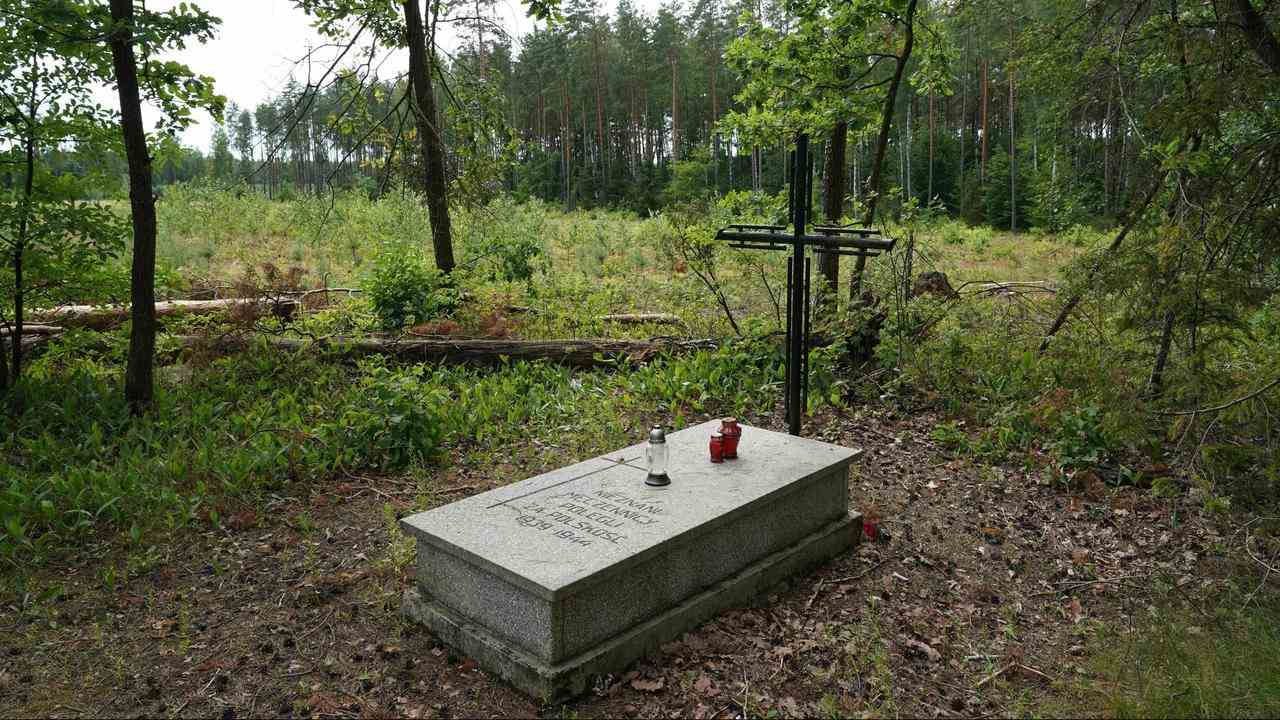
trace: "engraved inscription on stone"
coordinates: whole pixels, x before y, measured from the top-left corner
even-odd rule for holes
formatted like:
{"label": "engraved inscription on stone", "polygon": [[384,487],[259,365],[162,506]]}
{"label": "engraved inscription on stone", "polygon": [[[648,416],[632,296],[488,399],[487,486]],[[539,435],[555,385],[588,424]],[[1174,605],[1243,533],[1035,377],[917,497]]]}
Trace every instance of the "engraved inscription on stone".
{"label": "engraved inscription on stone", "polygon": [[661,501],[634,497],[626,492],[607,488],[590,488],[580,491],[565,491],[560,493],[527,497],[503,507],[516,509],[515,523],[528,532],[545,533],[574,547],[589,547],[603,543],[623,546],[634,528],[645,527],[660,522],[666,512]]}

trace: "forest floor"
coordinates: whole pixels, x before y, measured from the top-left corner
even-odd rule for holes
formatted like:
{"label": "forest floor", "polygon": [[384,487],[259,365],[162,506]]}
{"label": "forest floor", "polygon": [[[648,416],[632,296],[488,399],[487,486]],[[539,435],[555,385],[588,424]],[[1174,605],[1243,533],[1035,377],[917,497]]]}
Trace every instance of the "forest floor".
{"label": "forest floor", "polygon": [[[953,455],[930,438],[942,417],[927,409],[910,412],[875,406],[851,413],[825,411],[808,424],[811,436],[868,450],[850,480],[853,509],[880,513],[882,535],[749,607],[723,613],[573,703],[547,707],[522,695],[398,615],[400,596],[411,581],[411,545],[393,521],[423,505],[421,482],[406,478],[352,477],[312,485],[306,497],[277,498],[263,508],[235,511],[219,530],[181,531],[132,564],[127,578],[107,574],[102,563],[44,568],[33,584],[61,582],[64,593],[48,603],[0,597],[0,710],[5,716],[408,717],[539,716],[784,717],[871,715],[918,717],[1098,713],[1089,696],[1104,683],[1092,661],[1109,650],[1103,636],[1138,623],[1159,584],[1188,596],[1211,597],[1228,572],[1216,557],[1227,538],[1186,496],[1158,500],[1149,491],[1085,486],[1072,491],[1044,480],[1038,471],[989,465]],[[536,469],[508,467],[450,469],[433,478],[433,503],[452,500],[518,479]],[[777,415],[745,419],[756,425],[781,428]]]}

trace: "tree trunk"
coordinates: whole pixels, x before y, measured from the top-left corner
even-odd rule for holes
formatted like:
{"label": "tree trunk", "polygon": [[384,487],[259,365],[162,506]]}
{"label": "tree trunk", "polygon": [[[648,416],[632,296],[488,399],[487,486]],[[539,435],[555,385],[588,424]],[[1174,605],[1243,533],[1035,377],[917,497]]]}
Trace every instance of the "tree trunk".
{"label": "tree trunk", "polygon": [[757,193],[762,191],[761,153],[760,149],[758,145],[753,145],[751,152],[751,162],[752,190]]}
{"label": "tree trunk", "polygon": [[1109,214],[1112,208],[1112,186],[1113,180],[1111,151],[1112,127],[1112,114],[1114,90],[1116,83],[1109,85],[1107,100],[1104,113],[1103,152],[1103,186],[1102,190],[1104,214]]}
{"label": "tree trunk", "polygon": [[[23,334],[24,310],[23,304],[24,298],[23,259],[28,211],[24,210],[20,223],[19,239],[14,250],[12,260],[12,267],[14,274],[14,317],[13,332],[15,339],[12,348],[11,374],[12,384],[16,387],[21,375],[23,358],[21,338]],[[30,185],[29,177],[26,184]]]}
{"label": "tree trunk", "polygon": [[[22,340],[24,321],[24,291],[23,262],[30,226],[31,200],[33,193],[33,188],[35,157],[35,138],[29,135],[25,144],[25,174],[23,190],[25,201],[19,221],[18,235],[14,247],[12,259],[12,268],[14,275],[14,317],[11,367],[7,370],[11,375],[13,387],[17,385],[21,375],[23,360]],[[37,97],[36,79],[32,79],[30,117],[35,117]],[[9,377],[6,376],[5,388],[9,385]]]}
{"label": "tree trunk", "polygon": [[[268,312],[281,317],[291,317],[300,303],[295,299],[249,298],[230,298],[226,299],[158,302],[153,305],[155,318],[184,314],[199,315],[227,312],[234,314]],[[53,308],[33,314],[33,320],[69,328],[80,328],[96,330],[105,330],[123,323],[128,317],[129,310],[118,306],[68,305]]]}
{"label": "tree trunk", "polygon": [[407,362],[498,364],[513,360],[547,360],[576,367],[608,367],[616,364],[614,359],[624,357],[636,361],[645,361],[667,353],[692,352],[716,347],[716,343],[708,339],[682,340],[660,339],[647,341],[641,340],[578,339],[568,340],[419,339],[333,338],[316,341],[261,335],[237,336],[228,335],[219,337],[195,336],[173,336],[180,346],[211,349],[220,352],[238,352],[257,342],[264,342],[276,350],[287,352],[309,350],[318,353],[329,351],[346,358],[356,358],[374,355],[388,356]]}
{"label": "tree trunk", "polygon": [[570,116],[570,102],[566,83],[562,80],[561,85],[562,105],[560,135],[562,169],[563,179],[564,206],[566,212],[572,211],[574,207],[571,179],[571,164],[572,160]]}
{"label": "tree trunk", "polygon": [[1267,25],[1265,19],[1253,6],[1252,0],[1235,0],[1236,11],[1240,16],[1240,26],[1255,53],[1273,73],[1280,74],[1280,43]]}
{"label": "tree trunk", "polygon": [[1167,311],[1163,325],[1160,343],[1149,380],[1149,391],[1152,397],[1157,398],[1163,394],[1163,385],[1164,373],[1171,348],[1175,317],[1173,311]]}
{"label": "tree trunk", "polygon": [[131,332],[125,379],[125,398],[133,414],[140,414],[153,402],[153,377],[156,327],[154,281],[157,227],[155,201],[152,185],[152,163],[146,143],[133,42],[133,0],[110,0],[110,11],[113,24],[110,43],[121,112],[121,124],[128,168],[133,236],[131,276]]}
{"label": "tree trunk", "polygon": [[[829,224],[838,224],[843,214],[844,199],[846,192],[845,182],[846,178],[845,167],[846,163],[848,124],[840,121],[833,127],[827,147],[824,174],[825,185],[824,192],[824,219]],[[839,288],[839,256],[831,253],[821,253],[819,257],[819,268],[834,298]]]}
{"label": "tree trunk", "polygon": [[[918,0],[910,0],[904,17],[905,25],[905,34],[902,52],[897,61],[894,74],[887,93],[882,113],[881,123],[867,185],[866,206],[863,221],[863,226],[870,227],[873,221],[882,182],[882,170],[897,96],[908,60],[912,52],[914,40],[914,15]],[[850,283],[850,299],[856,301],[861,291],[861,282],[866,260],[865,254],[857,256]]]}
{"label": "tree trunk", "polygon": [[931,92],[928,97],[928,187],[926,199],[926,205],[932,202],[934,193],[934,164],[935,154],[934,150],[935,130],[935,105],[934,94]]}
{"label": "tree trunk", "polygon": [[413,92],[413,107],[417,123],[422,167],[421,190],[425,196],[431,228],[436,265],[442,273],[450,273],[455,265],[448,203],[445,152],[439,128],[439,115],[436,105],[432,83],[434,47],[427,47],[424,25],[417,0],[404,0],[403,7],[406,21],[409,56],[409,83]]}
{"label": "tree trunk", "polygon": [[598,317],[603,322],[613,322],[621,324],[637,325],[646,324],[679,325],[684,325],[683,321],[678,316],[668,313],[628,313],[626,314],[607,314]]}
{"label": "tree trunk", "polygon": [[[597,137],[596,152],[596,163],[601,179],[605,176],[607,167],[606,138],[604,116],[604,74],[602,64],[598,29],[593,34],[593,75],[595,95],[596,115],[596,133]],[[604,182],[596,182],[596,195],[597,201],[601,200]]]}
{"label": "tree trunk", "polygon": [[679,115],[676,53],[673,48],[669,56],[671,66],[672,78],[672,121],[671,144],[671,159],[673,163],[679,160]]}
{"label": "tree trunk", "polygon": [[[708,57],[710,68],[711,120],[712,146],[713,180],[716,194],[720,193],[720,146],[721,136],[716,126],[719,114],[717,90],[718,63],[720,55],[719,50],[714,47]],[[732,172],[732,164],[729,171]]]}
{"label": "tree trunk", "polygon": [[[24,256],[31,229],[31,202],[34,192],[35,161],[37,154],[37,139],[33,131],[28,133],[24,145],[24,162],[23,201],[17,236],[13,245],[12,268],[14,275],[14,318],[11,368],[5,369],[4,385],[0,389],[8,389],[12,378],[12,385],[16,386],[21,376],[23,357],[22,339],[24,326],[24,315],[25,285],[23,276],[24,266]],[[33,54],[31,69],[32,73],[28,99],[27,117],[34,120],[38,111],[39,95],[39,68]],[[0,347],[1,355],[4,347]]]}
{"label": "tree trunk", "polygon": [[[961,87],[959,127],[960,131],[959,154],[959,168],[956,186],[958,190],[955,206],[961,216],[965,216],[966,208],[965,150],[969,136],[970,125],[967,110],[967,83],[963,78],[960,83]],[[967,56],[968,44],[966,40],[965,50]]]}
{"label": "tree trunk", "polygon": [[1014,39],[1012,17],[1010,15],[1009,30],[1010,51],[1009,64],[1007,69],[1008,79],[1009,107],[1009,162],[1010,184],[1010,208],[1011,232],[1017,234],[1017,227],[1016,185],[1017,175],[1017,163],[1015,141],[1015,98],[1014,73],[1012,64]]}
{"label": "tree trunk", "polygon": [[905,198],[910,199],[915,198],[912,181],[912,169],[911,165],[913,145],[913,118],[915,102],[914,94],[908,87],[908,98],[906,104],[906,111],[905,122],[900,128],[900,133],[902,160],[900,167],[904,167],[905,191]]}
{"label": "tree trunk", "polygon": [[988,114],[989,92],[989,61],[984,59],[981,63],[982,70],[980,96],[980,120],[981,130],[980,145],[980,171],[979,180],[981,184],[985,184],[989,154],[988,149]]}

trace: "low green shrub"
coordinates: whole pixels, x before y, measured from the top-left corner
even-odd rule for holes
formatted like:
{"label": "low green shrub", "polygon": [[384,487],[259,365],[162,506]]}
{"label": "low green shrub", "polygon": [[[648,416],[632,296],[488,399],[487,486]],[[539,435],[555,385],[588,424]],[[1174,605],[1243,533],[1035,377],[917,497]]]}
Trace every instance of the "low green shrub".
{"label": "low green shrub", "polygon": [[445,433],[443,405],[448,401],[447,392],[437,384],[422,365],[393,370],[380,358],[362,360],[354,391],[354,400],[332,421],[317,426],[311,435],[321,437],[324,444],[341,448],[338,464],[392,471],[401,470],[410,465],[431,460],[439,452]]}
{"label": "low green shrub", "polygon": [[462,210],[455,222],[456,238],[461,249],[462,263],[475,277],[506,282],[526,282],[547,269],[548,260],[546,236],[549,228],[549,211],[543,203],[536,200],[518,204],[506,197],[500,197],[487,206]]}
{"label": "low green shrub", "polygon": [[400,243],[387,243],[375,258],[373,270],[366,287],[370,303],[383,329],[393,330],[447,316],[460,305],[460,296],[450,279],[438,271],[420,248]]}

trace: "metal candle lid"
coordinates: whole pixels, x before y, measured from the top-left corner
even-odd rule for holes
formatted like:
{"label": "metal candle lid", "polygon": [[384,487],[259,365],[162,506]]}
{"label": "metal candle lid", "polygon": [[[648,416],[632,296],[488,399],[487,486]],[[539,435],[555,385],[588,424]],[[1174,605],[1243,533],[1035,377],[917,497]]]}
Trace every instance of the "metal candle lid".
{"label": "metal candle lid", "polygon": [[665,443],[666,441],[665,432],[661,425],[654,425],[649,434],[649,443]]}

